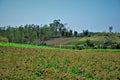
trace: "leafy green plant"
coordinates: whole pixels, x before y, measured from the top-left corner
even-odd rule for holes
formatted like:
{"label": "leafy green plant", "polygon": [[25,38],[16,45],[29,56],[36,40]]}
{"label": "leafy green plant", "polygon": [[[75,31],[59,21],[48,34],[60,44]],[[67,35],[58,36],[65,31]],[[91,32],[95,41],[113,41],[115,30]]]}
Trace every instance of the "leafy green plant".
{"label": "leafy green plant", "polygon": [[82,75],[84,74],[84,70],[80,70],[80,69],[74,66],[70,68],[70,72],[71,74]]}
{"label": "leafy green plant", "polygon": [[83,75],[87,78],[94,79],[94,76],[89,73],[87,73]]}
{"label": "leafy green plant", "polygon": [[65,59],[64,64],[68,64],[66,65],[70,64],[70,60],[69,59]]}
{"label": "leafy green plant", "polygon": [[40,54],[39,57],[41,59],[45,59],[47,57],[43,54]]}
{"label": "leafy green plant", "polygon": [[34,74],[37,76],[43,76],[44,75],[44,71],[40,68],[36,68],[38,69],[35,69]]}
{"label": "leafy green plant", "polygon": [[90,41],[92,40],[87,39],[86,42],[87,46],[92,47],[94,47],[94,44]]}

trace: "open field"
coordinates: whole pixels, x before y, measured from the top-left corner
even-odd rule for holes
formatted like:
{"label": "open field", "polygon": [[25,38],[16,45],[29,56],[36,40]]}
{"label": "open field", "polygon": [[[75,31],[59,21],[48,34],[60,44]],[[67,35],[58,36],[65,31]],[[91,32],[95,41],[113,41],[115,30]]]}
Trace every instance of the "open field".
{"label": "open field", "polygon": [[34,48],[30,48],[14,47],[0,46],[0,79],[5,80],[119,80],[120,78],[120,52],[115,52],[117,53],[111,52],[84,52],[69,50],[62,50],[48,49]]}

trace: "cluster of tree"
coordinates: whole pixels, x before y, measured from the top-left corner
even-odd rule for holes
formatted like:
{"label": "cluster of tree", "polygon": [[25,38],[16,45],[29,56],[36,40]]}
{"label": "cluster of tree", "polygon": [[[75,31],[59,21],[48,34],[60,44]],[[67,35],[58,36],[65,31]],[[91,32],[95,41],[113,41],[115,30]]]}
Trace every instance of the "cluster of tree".
{"label": "cluster of tree", "polygon": [[[53,22],[48,25],[45,25],[41,26],[43,25],[39,25],[29,24],[29,25],[27,24],[23,26],[21,26],[23,25],[14,27],[8,26],[4,27],[0,27],[0,37],[3,38],[7,38],[9,42],[24,43],[39,45],[43,44],[43,41],[56,37],[68,37],[77,36],[77,31],[74,31],[75,34],[74,35],[72,30],[68,30],[63,23],[60,22],[60,20],[54,20]],[[4,40],[6,39],[2,39],[0,40]]]}
{"label": "cluster of tree", "polygon": [[95,34],[94,32],[90,32],[87,30],[83,30],[81,34],[80,32],[78,35],[80,37],[90,37]]}

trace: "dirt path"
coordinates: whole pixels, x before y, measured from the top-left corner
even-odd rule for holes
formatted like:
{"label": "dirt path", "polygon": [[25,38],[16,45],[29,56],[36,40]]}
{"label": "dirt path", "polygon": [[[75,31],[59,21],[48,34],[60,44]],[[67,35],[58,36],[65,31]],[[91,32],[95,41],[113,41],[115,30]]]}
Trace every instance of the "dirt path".
{"label": "dirt path", "polygon": [[76,41],[74,40],[79,40],[81,38],[79,37],[75,38],[77,37],[73,37],[71,38],[57,38],[50,40],[46,41],[46,44],[49,45],[53,46],[57,46],[71,42]]}

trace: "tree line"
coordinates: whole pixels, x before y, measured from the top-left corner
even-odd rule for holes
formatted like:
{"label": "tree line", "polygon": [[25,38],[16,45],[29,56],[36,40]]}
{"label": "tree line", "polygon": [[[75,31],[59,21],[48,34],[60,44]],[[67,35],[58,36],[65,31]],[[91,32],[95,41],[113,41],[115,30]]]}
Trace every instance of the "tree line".
{"label": "tree line", "polygon": [[57,37],[73,37],[73,36],[77,37],[78,33],[79,32],[75,31],[74,32],[70,29],[69,31],[65,26],[66,25],[60,22],[62,21],[58,20],[54,20],[53,22],[48,25],[44,24],[46,25],[41,25],[27,24],[23,26],[24,25],[14,27],[10,26],[0,27],[0,37],[1,39],[4,38],[3,41],[6,40],[6,41],[8,40],[10,42],[20,43],[24,43],[31,44],[40,45],[44,44],[44,41]]}

